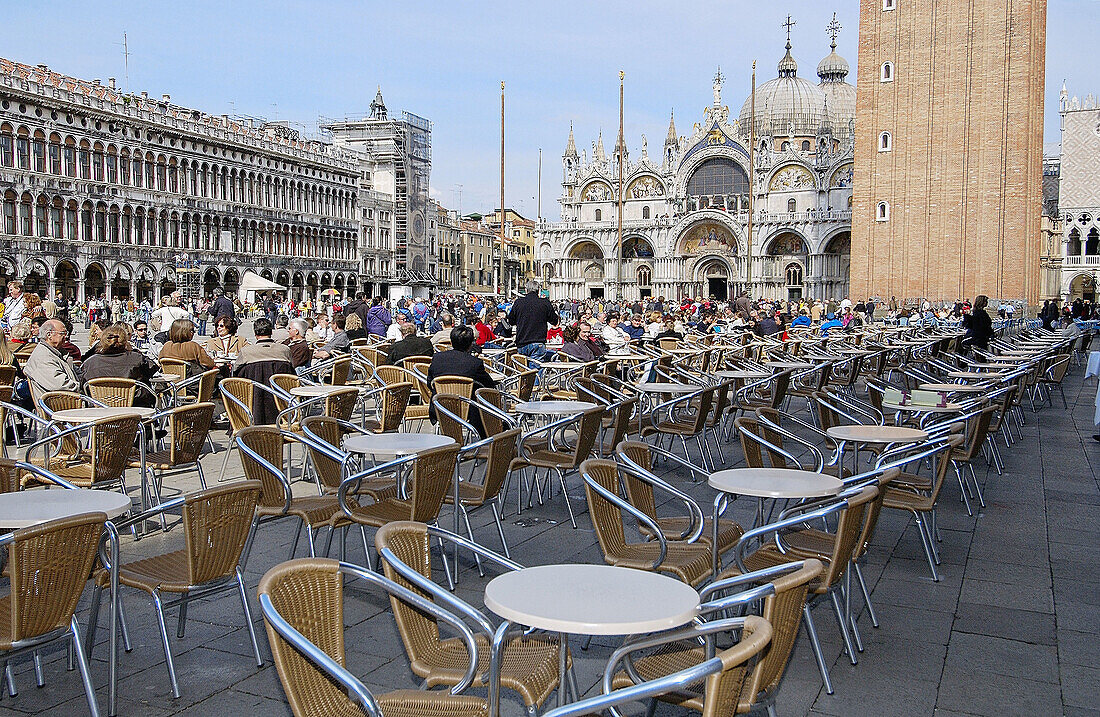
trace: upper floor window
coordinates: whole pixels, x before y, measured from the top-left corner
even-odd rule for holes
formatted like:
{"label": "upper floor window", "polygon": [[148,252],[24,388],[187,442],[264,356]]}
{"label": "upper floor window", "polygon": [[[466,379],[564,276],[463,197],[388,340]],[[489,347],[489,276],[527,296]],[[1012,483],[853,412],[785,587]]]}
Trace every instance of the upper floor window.
{"label": "upper floor window", "polygon": [[893,11],[896,7],[896,0],[883,0],[883,11]]}
{"label": "upper floor window", "polygon": [[878,202],[876,210],[876,221],[881,222],[889,221],[890,215],[890,206],[888,202]]}
{"label": "upper floor window", "polygon": [[600,209],[596,209],[595,212],[595,221],[601,221],[602,219],[602,212]]}
{"label": "upper floor window", "polygon": [[882,132],[879,136],[879,141],[878,148],[879,152],[888,152],[892,151],[892,135],[888,132]]}
{"label": "upper floor window", "polygon": [[650,219],[650,207],[648,206],[644,206],[642,210],[642,218],[645,219]]}
{"label": "upper floor window", "polygon": [[888,61],[882,64],[880,74],[880,78],[881,82],[892,82],[894,79],[894,66],[892,62]]}
{"label": "upper floor window", "polygon": [[787,211],[791,213],[796,212],[797,206],[796,199],[792,198],[788,200],[787,207]]}
{"label": "upper floor window", "polygon": [[807,152],[811,151],[811,142],[808,140],[804,140],[801,145],[801,149],[803,152]]}

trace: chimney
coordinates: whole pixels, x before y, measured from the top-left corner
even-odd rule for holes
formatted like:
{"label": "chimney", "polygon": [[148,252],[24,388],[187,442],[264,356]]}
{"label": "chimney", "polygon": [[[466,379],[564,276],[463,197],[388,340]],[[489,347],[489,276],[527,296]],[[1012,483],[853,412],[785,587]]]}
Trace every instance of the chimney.
{"label": "chimney", "polygon": [[108,78],[108,85],[111,90],[115,90],[116,88],[116,78],[112,77]]}
{"label": "chimney", "polygon": [[168,93],[164,93],[163,95],[162,93],[162,99],[165,103],[170,101],[170,96]]}
{"label": "chimney", "polygon": [[141,94],[141,96],[143,100],[147,100],[148,99],[148,95],[147,91],[142,91]]}
{"label": "chimney", "polygon": [[96,86],[100,86],[101,82],[99,78],[95,78],[97,79],[93,79],[92,83]]}
{"label": "chimney", "polygon": [[39,63],[38,65],[37,63],[37,68],[43,71],[48,71],[49,69],[48,65],[44,63]]}

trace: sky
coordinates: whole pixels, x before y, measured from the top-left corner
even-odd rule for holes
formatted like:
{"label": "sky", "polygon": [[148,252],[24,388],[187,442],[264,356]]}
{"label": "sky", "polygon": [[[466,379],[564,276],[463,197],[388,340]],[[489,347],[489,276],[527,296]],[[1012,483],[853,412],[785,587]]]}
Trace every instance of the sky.
{"label": "sky", "polygon": [[[618,72],[625,72],[625,130],[628,148],[636,160],[644,133],[652,156],[658,156],[674,109],[678,133],[686,136],[712,100],[711,81],[719,65],[726,78],[722,99],[735,117],[749,92],[752,61],[758,60],[758,83],[774,78],[787,35],[783,24],[789,13],[795,21],[791,37],[800,75],[816,81],[816,63],[830,51],[825,28],[835,12],[842,27],[837,49],[856,71],[858,0],[762,2],[696,0],[685,4],[651,0],[462,2],[280,1],[101,2],[44,0],[8,4],[0,31],[0,56],[88,79],[116,77],[120,86],[155,97],[169,92],[173,102],[213,114],[236,114],[289,121],[307,133],[315,132],[319,117],[364,116],[379,85],[391,116],[404,109],[434,121],[431,194],[447,208],[486,212],[499,205],[500,81],[506,81],[506,204],[531,218],[538,214],[538,156],[542,148],[541,215],[557,219],[562,156],[572,121],[579,149],[589,149],[602,129],[606,148],[611,151],[618,128]],[[1059,143],[1058,95],[1064,79],[1071,95],[1100,94],[1100,64],[1086,59],[1100,32],[1100,0],[1049,0],[1045,142]],[[130,55],[127,73],[122,42],[125,31]]]}

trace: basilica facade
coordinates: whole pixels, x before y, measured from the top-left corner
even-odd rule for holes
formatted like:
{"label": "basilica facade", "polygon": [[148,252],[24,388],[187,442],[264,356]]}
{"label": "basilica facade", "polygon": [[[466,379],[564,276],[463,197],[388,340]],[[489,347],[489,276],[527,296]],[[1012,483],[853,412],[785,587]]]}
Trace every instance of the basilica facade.
{"label": "basilica facade", "polygon": [[[722,100],[722,71],[713,78],[713,101],[688,136],[678,136],[673,117],[659,155],[651,156],[644,134],[636,161],[624,146],[605,151],[602,135],[592,145],[592,152],[578,152],[571,126],[562,166],[561,221],[541,224],[535,251],[540,275],[552,298],[618,296],[629,299],[651,296],[728,298],[741,290],[770,299],[844,297],[848,292],[855,105],[855,88],[846,81],[850,66],[836,51],[837,26],[834,20],[832,51],[817,67],[818,83],[800,77],[789,39],[775,78],[760,85],[734,118]],[[618,215],[620,189],[623,209],[621,259],[619,249]]]}

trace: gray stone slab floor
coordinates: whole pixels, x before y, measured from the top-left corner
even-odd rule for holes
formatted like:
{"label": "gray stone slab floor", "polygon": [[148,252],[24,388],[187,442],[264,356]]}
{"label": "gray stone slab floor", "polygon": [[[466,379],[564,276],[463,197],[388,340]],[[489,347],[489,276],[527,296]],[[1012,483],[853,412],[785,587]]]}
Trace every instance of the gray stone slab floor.
{"label": "gray stone slab floor", "polygon": [[[807,640],[801,634],[777,699],[780,715],[1100,715],[1100,489],[1100,444],[1091,439],[1095,380],[1082,381],[1083,368],[1075,367],[1065,382],[1068,411],[1058,398],[1035,414],[1028,410],[1022,440],[1003,452],[1007,470],[1001,475],[980,465],[987,507],[968,518],[956,483],[948,481],[940,501],[942,581],[932,583],[916,530],[905,514],[885,510],[864,569],[882,627],[874,629],[864,612],[859,621],[865,647],[854,667],[843,652],[836,624],[826,608],[814,612],[837,693],[825,695]],[[152,606],[144,594],[123,590],[133,650],[120,656],[119,714],[129,716],[290,715],[266,643],[254,588],[264,571],[287,558],[296,527],[289,521],[261,528],[246,574],[254,618],[266,665],[255,667],[238,598],[231,592],[190,606],[185,638],[174,637],[174,614],[169,626],[182,697],[172,699]],[[575,475],[569,484],[580,527],[572,529],[560,495],[517,516],[512,490],[505,527],[515,559],[527,565],[561,562],[603,562]],[[377,691],[416,686],[385,599],[354,584],[348,587],[346,622],[349,668]],[[13,663],[18,695],[0,697],[0,715],[78,715],[87,713],[78,673],[66,671],[63,650],[45,653],[45,686],[37,689],[29,661]],[[596,638],[586,652],[573,647],[581,688],[592,694],[616,639]],[[123,540],[124,561],[178,547],[183,530],[179,527],[136,542]],[[106,710],[106,609],[91,663],[101,708]],[[470,560],[463,559],[458,595],[480,607],[485,583]],[[498,544],[488,513],[474,515],[474,533],[492,548]],[[674,473],[669,475],[707,507],[713,492]],[[168,494],[197,490],[197,478],[169,479]],[[744,524],[752,523],[752,504],[740,500],[730,510]],[[348,541],[348,560],[363,563],[362,543],[354,533]],[[203,459],[211,483],[218,481],[221,453]],[[743,463],[739,445],[722,446],[730,468]],[[505,714],[522,715],[522,703],[505,693]],[[83,626],[90,619],[86,594],[77,615]],[[240,463],[234,454],[227,474],[240,476]],[[213,434],[220,450],[227,443],[224,429]],[[660,706],[658,715],[679,714],[675,708]],[[309,495],[311,485],[298,482],[295,489]]]}

